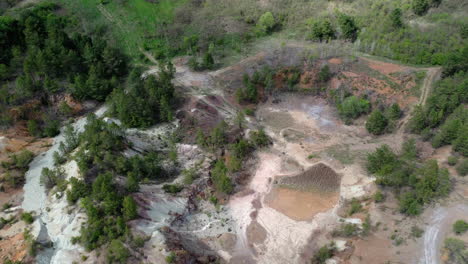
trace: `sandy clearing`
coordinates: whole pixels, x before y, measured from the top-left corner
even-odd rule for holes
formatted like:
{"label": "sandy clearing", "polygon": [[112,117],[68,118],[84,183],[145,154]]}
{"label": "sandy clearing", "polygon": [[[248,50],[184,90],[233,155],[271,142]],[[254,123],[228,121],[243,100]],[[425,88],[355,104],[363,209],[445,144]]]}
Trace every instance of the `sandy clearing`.
{"label": "sandy clearing", "polygon": [[275,188],[265,199],[266,205],[297,221],[309,221],[313,219],[316,214],[324,212],[334,207],[339,201],[339,192],[328,193],[320,192],[322,193],[300,191],[287,188]]}

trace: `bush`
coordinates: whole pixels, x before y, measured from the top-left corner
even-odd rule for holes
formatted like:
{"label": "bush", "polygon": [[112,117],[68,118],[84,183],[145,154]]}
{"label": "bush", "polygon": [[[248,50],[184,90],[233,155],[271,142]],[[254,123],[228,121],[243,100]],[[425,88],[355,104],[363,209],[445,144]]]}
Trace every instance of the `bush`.
{"label": "bush", "polygon": [[335,38],[335,31],[332,26],[329,20],[323,20],[319,21],[315,21],[311,26],[311,30],[309,36],[310,39],[322,41],[322,40],[326,40],[327,41]]}
{"label": "bush", "polygon": [[273,30],[276,25],[276,22],[274,17],[272,13],[271,12],[267,12],[263,14],[259,19],[256,26],[256,31],[258,36],[262,36],[270,34]]}
{"label": "bush", "polygon": [[183,186],[180,186],[176,184],[165,184],[164,186],[163,184],[163,189],[165,192],[174,194],[179,192],[183,190]]}
{"label": "bush", "polygon": [[228,177],[228,172],[227,168],[225,164],[222,160],[218,160],[215,165],[213,169],[211,171],[211,178],[216,189],[217,190],[221,192],[229,194],[233,191],[233,187],[234,187],[229,176]]}
{"label": "bush", "polygon": [[400,118],[402,116],[402,112],[398,104],[397,103],[393,103],[395,104],[392,104],[388,111],[388,118],[392,120],[396,120]]}
{"label": "bush", "polygon": [[134,200],[131,196],[126,196],[123,200],[122,207],[122,211],[124,219],[127,221],[131,220],[136,218],[138,214],[137,213],[137,206]]}
{"label": "bush", "polygon": [[120,263],[126,263],[127,259],[131,256],[130,252],[123,244],[120,240],[115,239],[113,240],[112,240],[109,246],[109,250],[108,259],[110,263],[115,263],[113,262]]}
{"label": "bush", "polygon": [[462,220],[457,220],[453,225],[453,230],[457,235],[461,235],[465,233],[468,229],[468,223],[466,221]]}
{"label": "bush", "polygon": [[451,263],[466,263],[466,247],[464,241],[461,240],[456,238],[446,238],[444,242],[444,246],[445,248],[448,252],[449,257],[449,261],[451,261]]}
{"label": "bush", "polygon": [[374,198],[373,196],[375,202],[378,203],[383,202],[385,199],[385,197],[383,193],[379,190],[374,194]]}
{"label": "bush", "polygon": [[365,126],[369,133],[376,135],[380,135],[380,134],[384,133],[385,130],[388,124],[388,119],[383,115],[381,111],[377,110],[376,110],[371,113],[371,114],[368,119]]}
{"label": "bush", "polygon": [[24,222],[28,224],[32,224],[34,222],[34,218],[32,214],[29,212],[25,212],[21,214],[21,220],[25,221]]}
{"label": "bush", "polygon": [[318,77],[319,81],[323,82],[327,82],[331,77],[332,75],[330,71],[330,69],[328,65],[324,65],[320,70],[318,74]]}
{"label": "bush", "polygon": [[428,0],[413,0],[412,3],[412,9],[415,14],[420,16],[425,14],[429,8],[429,5]]}
{"label": "bush", "polygon": [[28,150],[24,150],[17,154],[18,155],[14,154],[12,157],[11,156],[13,165],[20,169],[27,169],[29,164],[33,159],[34,158],[34,154],[30,151]]}
{"label": "bush", "polygon": [[335,250],[335,248],[333,244],[329,244],[331,245],[326,245],[320,248],[314,255],[311,261],[312,264],[322,264],[326,263],[326,259],[327,260],[334,256],[333,255]]}
{"label": "bush", "polygon": [[348,39],[354,42],[355,38],[356,40],[357,34],[359,29],[356,24],[354,18],[345,14],[339,14],[338,17],[338,23],[341,29],[343,38]]}
{"label": "bush", "polygon": [[252,142],[252,144],[258,148],[264,147],[269,145],[270,143],[271,145],[271,140],[262,128],[257,131],[255,131],[251,132],[250,138]]}
{"label": "bush", "polygon": [[176,256],[174,252],[170,252],[168,256],[166,256],[165,261],[170,264],[171,263],[175,263],[176,259],[177,259]]}
{"label": "bush", "polygon": [[351,206],[348,212],[348,215],[351,216],[356,213],[360,212],[362,210],[362,206],[360,202],[357,199],[353,198],[351,202]]}
{"label": "bush", "polygon": [[459,164],[456,168],[457,171],[460,176],[464,176],[468,175],[468,159],[464,159],[463,161],[459,163]]}
{"label": "bush", "polygon": [[398,165],[398,161],[397,157],[393,152],[388,145],[382,145],[381,147],[377,148],[375,152],[368,154],[367,159],[367,170],[371,173],[376,174],[380,176],[384,176],[394,171]]}
{"label": "bush", "polygon": [[455,156],[451,156],[447,158],[447,163],[451,166],[455,166],[457,164],[458,160],[459,159]]}
{"label": "bush", "polygon": [[420,238],[424,232],[424,230],[416,226],[412,226],[411,231],[411,235],[416,238]]}
{"label": "bush", "polygon": [[341,117],[346,121],[357,118],[361,115],[369,112],[371,106],[369,101],[368,100],[359,98],[355,96],[350,96],[346,98],[342,102],[337,105],[338,111]]}

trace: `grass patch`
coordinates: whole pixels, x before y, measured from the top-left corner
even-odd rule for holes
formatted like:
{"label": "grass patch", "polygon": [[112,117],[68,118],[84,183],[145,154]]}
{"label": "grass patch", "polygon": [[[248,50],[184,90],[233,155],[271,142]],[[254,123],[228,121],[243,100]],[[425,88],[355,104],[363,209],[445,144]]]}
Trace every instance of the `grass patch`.
{"label": "grass patch", "polygon": [[332,158],[333,158],[339,161],[343,164],[346,165],[353,164],[356,157],[351,154],[351,153],[348,145],[344,146],[340,145],[335,145],[330,147],[326,150],[326,154]]}

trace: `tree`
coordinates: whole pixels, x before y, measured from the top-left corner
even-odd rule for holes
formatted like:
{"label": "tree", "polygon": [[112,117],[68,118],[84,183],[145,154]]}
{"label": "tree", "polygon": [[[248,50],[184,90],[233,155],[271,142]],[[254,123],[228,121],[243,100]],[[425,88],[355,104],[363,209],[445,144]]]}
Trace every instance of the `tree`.
{"label": "tree", "polygon": [[338,18],[338,22],[340,26],[342,32],[343,38],[348,39],[354,42],[357,36],[357,33],[359,29],[356,24],[354,18],[348,15],[344,14],[339,14]]}
{"label": "tree", "polygon": [[375,152],[368,154],[367,159],[367,166],[366,164],[367,169],[370,173],[374,173],[382,176],[392,172],[396,167],[398,163],[398,158],[393,152],[388,145],[382,145],[381,147],[377,148]]}
{"label": "tree", "polygon": [[465,233],[468,229],[468,223],[466,221],[462,220],[457,220],[453,225],[453,230],[457,235],[461,235]]}
{"label": "tree", "polygon": [[221,192],[226,193],[231,193],[233,189],[233,185],[231,181],[231,180],[227,174],[228,170],[224,162],[220,159],[216,162],[216,163],[214,167],[211,171],[211,178],[216,189]]}
{"label": "tree", "polygon": [[457,171],[460,176],[464,176],[468,175],[468,159],[464,159],[456,168]]}
{"label": "tree", "polygon": [[328,65],[324,65],[320,70],[318,74],[318,77],[319,81],[323,82],[327,82],[331,77],[331,74],[330,69]]}
{"label": "tree", "polygon": [[378,135],[383,134],[388,124],[388,119],[384,116],[380,110],[376,110],[371,113],[371,114],[368,119],[365,126],[366,126],[367,131],[375,135]]}
{"label": "tree", "polygon": [[259,19],[256,26],[257,32],[257,34],[261,36],[266,35],[271,33],[274,28],[276,24],[275,18],[271,12],[267,12],[263,14]]}
{"label": "tree", "polygon": [[412,9],[415,14],[420,16],[426,13],[426,12],[429,8],[429,5],[428,0],[413,0],[412,3]]}
{"label": "tree", "polygon": [[391,11],[390,16],[391,23],[394,28],[399,28],[403,26],[402,17],[401,19],[402,13],[402,12],[400,8],[397,8]]}
{"label": "tree", "polygon": [[388,114],[388,118],[393,119],[391,120],[396,120],[400,118],[402,114],[402,112],[398,104],[396,103],[393,103],[389,109]]}
{"label": "tree", "polygon": [[112,240],[109,246],[109,262],[111,263],[115,262],[120,263],[126,263],[127,260],[130,256],[131,255],[129,250],[125,247],[121,241],[117,239],[113,239],[115,240]]}
{"label": "tree", "polygon": [[137,213],[137,206],[134,200],[131,196],[126,196],[123,200],[123,205],[122,203],[123,210],[122,208],[124,218],[126,221],[131,220],[136,218],[138,214]]}
{"label": "tree", "polygon": [[444,246],[448,251],[449,259],[450,263],[466,263],[467,259],[465,242],[462,240],[455,238],[446,238],[444,242]]}

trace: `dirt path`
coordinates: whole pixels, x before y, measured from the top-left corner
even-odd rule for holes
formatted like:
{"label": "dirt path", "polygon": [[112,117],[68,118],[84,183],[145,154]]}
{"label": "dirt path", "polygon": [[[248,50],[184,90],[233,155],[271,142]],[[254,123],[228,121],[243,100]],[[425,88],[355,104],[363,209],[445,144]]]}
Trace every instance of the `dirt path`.
{"label": "dirt path", "polygon": [[[431,68],[427,68],[426,71],[426,76],[421,87],[421,94],[419,99],[417,105],[424,105],[426,102],[431,92],[435,82],[439,79],[441,74],[442,68],[440,67],[435,67]],[[413,107],[400,122],[398,131],[397,132],[398,135],[403,135],[405,128],[411,117],[411,113],[414,107]]]}
{"label": "dirt path", "polygon": [[466,205],[460,204],[449,208],[444,207],[438,208],[433,212],[428,225],[428,228],[425,232],[424,237],[423,254],[420,260],[421,264],[441,264],[440,251],[441,247],[447,233],[450,229],[454,221],[460,217],[468,214],[468,206]]}

